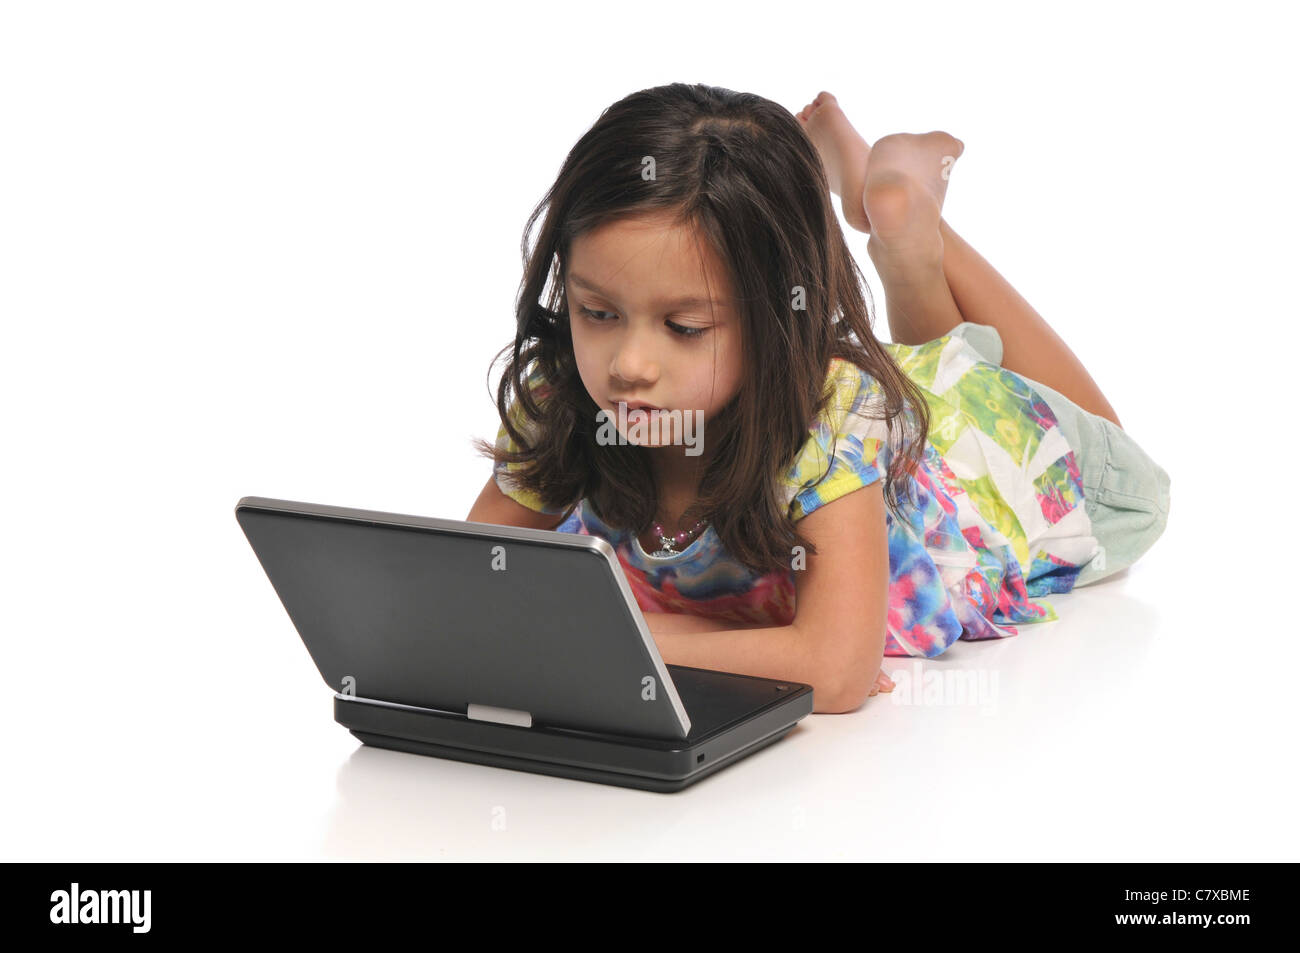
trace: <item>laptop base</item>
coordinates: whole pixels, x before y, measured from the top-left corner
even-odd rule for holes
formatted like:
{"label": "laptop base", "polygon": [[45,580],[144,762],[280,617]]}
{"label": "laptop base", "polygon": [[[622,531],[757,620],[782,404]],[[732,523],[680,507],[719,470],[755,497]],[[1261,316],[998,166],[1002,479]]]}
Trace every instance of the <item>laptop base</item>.
{"label": "laptop base", "polygon": [[467,719],[466,715],[338,694],[334,695],[334,718],[364,744],[415,754],[665,793],[675,792],[785,737],[813,707],[811,687],[789,683],[791,690],[752,717],[691,732],[686,739],[644,738],[541,726],[526,727]]}
{"label": "laptop base", "polygon": [[792,724],[745,749],[718,760],[683,779],[669,780],[523,758],[503,754],[453,747],[351,730],[352,734],[365,744],[386,749],[496,767],[525,771],[576,780],[582,780],[663,793],[677,792],[722,768],[784,737],[796,725]]}

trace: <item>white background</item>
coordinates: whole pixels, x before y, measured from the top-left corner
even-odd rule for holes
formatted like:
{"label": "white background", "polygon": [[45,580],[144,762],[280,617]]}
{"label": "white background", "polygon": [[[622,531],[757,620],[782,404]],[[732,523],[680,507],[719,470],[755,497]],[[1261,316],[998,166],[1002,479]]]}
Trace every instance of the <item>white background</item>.
{"label": "white background", "polygon": [[[5,860],[696,858],[1295,860],[1296,622],[1293,598],[1296,184],[1294,35],[1279,4],[1092,4],[1083,9],[958,3],[441,5],[436,3],[8,3],[0,7],[0,298],[4,442],[3,650],[8,718],[0,845]],[[333,720],[326,688],[233,517],[236,500],[248,494],[463,519],[491,470],[468,440],[497,432],[488,364],[512,336],[523,224],[574,142],[608,104],[637,89],[678,80],[757,92],[796,111],[826,88],[867,138],[944,128],[967,146],[950,182],[945,217],[1048,318],[1091,370],[1129,430],[1172,475],[1171,521],[1163,539],[1124,576],[1051,600],[1062,618],[995,643],[960,643],[930,667],[997,672],[995,704],[906,707],[879,695],[853,715],[811,716],[786,740],[677,795],[660,795],[363,748]],[[863,235],[850,236],[876,291],[879,335],[889,334]]]}

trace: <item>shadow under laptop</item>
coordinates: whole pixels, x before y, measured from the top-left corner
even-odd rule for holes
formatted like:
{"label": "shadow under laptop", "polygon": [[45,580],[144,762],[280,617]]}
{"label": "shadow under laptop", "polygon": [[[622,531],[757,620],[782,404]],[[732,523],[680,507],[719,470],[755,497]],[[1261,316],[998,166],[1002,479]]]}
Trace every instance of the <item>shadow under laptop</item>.
{"label": "shadow under laptop", "polygon": [[[1017,638],[958,643],[941,658],[927,661],[887,658],[884,668],[897,674],[917,663],[927,671],[997,669],[999,695],[990,717],[971,719],[969,705],[953,707],[919,695],[910,701],[880,694],[852,714],[811,716],[797,724],[785,739],[678,792],[662,793],[377,748],[359,743],[337,772],[337,799],[329,814],[322,849],[327,856],[357,860],[437,860],[556,859],[580,854],[587,860],[656,858],[672,847],[715,835],[718,830],[763,830],[766,843],[792,849],[836,842],[840,811],[851,810],[884,816],[915,784],[904,777],[911,759],[945,759],[961,774],[954,759],[973,731],[995,747],[1000,737],[1014,746],[1030,745],[1040,759],[1060,747],[1069,736],[1093,731],[1093,717],[1115,705],[1135,712],[1159,656],[1160,608],[1125,592],[1122,580],[1116,579],[1049,598],[1062,614],[1062,622],[1023,626]],[[845,762],[865,757],[890,767],[866,789],[844,790],[857,771]]]}
{"label": "shadow under laptop", "polygon": [[[425,860],[552,859],[580,850],[584,859],[635,859],[634,832],[651,823],[656,841],[684,823],[692,830],[712,810],[727,810],[735,820],[739,801],[806,796],[806,783],[797,772],[778,771],[763,762],[782,757],[776,752],[809,731],[800,723],[778,744],[747,756],[741,764],[701,779],[681,792],[663,793],[406,753],[361,744],[338,769],[336,802],[329,813],[322,851],[341,860]],[[761,776],[762,798],[754,799],[756,777]]]}

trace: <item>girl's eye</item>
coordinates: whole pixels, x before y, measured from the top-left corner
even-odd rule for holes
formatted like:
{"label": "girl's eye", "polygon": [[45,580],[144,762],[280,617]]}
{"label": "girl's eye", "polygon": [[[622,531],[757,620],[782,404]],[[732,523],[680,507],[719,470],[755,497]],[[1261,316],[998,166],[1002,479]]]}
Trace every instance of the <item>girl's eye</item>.
{"label": "girl's eye", "polygon": [[697,337],[704,334],[709,328],[693,328],[681,326],[669,322],[669,327],[681,336],[690,338]]}
{"label": "girl's eye", "polygon": [[[708,328],[694,328],[682,326],[669,322],[668,326],[677,334],[683,337],[692,338],[700,336],[707,332]],[[611,312],[590,309],[582,306],[581,311],[599,323],[605,323],[608,319],[602,316],[607,315],[618,317]]]}

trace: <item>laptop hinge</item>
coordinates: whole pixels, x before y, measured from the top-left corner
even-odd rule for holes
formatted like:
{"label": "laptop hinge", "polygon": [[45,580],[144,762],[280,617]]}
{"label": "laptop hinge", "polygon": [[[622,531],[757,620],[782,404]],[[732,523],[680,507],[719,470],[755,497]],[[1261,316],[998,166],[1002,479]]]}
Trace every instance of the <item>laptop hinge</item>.
{"label": "laptop hinge", "polygon": [[471,703],[467,707],[466,715],[469,719],[486,721],[523,727],[531,727],[532,721],[530,712]]}

